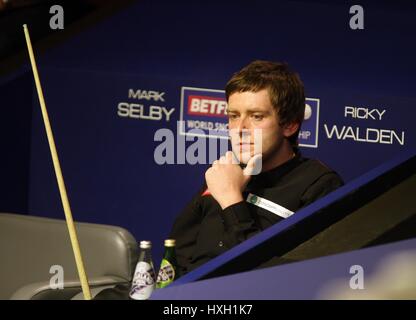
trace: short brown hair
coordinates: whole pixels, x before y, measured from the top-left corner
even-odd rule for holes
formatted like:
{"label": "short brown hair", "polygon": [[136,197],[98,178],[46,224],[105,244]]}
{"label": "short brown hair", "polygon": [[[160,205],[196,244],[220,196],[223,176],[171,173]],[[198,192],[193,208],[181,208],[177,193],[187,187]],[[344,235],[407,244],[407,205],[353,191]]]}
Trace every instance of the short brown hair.
{"label": "short brown hair", "polygon": [[[300,126],[304,118],[305,102],[304,87],[302,82],[297,73],[291,71],[286,63],[282,63],[257,60],[252,62],[236,73],[232,77],[228,82],[225,89],[227,102],[230,96],[236,92],[244,92],[248,91],[257,92],[264,89],[268,89],[269,94],[273,107],[277,110],[280,120],[280,125],[298,121]],[[299,130],[289,138],[290,143],[295,146],[297,145]]]}

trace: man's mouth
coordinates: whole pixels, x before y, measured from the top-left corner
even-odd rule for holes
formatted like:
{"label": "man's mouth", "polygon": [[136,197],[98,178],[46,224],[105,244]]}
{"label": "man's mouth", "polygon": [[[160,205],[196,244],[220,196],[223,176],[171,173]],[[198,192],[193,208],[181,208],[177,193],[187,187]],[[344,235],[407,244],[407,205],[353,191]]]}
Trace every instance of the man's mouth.
{"label": "man's mouth", "polygon": [[239,143],[238,145],[237,143],[237,148],[242,151],[249,150],[254,146],[254,143]]}
{"label": "man's mouth", "polygon": [[239,145],[254,145],[254,143],[248,143],[240,142]]}

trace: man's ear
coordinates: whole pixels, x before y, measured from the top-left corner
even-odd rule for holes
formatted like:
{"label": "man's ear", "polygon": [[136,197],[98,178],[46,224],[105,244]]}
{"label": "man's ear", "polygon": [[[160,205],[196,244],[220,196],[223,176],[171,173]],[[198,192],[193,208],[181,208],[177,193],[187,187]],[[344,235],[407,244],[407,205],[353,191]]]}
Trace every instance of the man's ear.
{"label": "man's ear", "polygon": [[295,121],[286,124],[282,126],[283,130],[283,135],[287,138],[291,136],[296,133],[300,126],[300,123]]}

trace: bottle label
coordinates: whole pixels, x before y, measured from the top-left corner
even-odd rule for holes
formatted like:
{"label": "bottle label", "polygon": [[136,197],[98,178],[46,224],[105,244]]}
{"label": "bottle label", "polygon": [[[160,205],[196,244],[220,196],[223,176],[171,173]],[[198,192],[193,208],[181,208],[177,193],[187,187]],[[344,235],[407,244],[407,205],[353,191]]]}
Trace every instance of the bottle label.
{"label": "bottle label", "polygon": [[131,298],[137,300],[144,300],[149,298],[154,289],[155,285],[155,274],[153,268],[149,263],[141,261],[137,264],[134,275],[130,295]]}
{"label": "bottle label", "polygon": [[157,281],[157,287],[159,288],[163,288],[170,284],[175,278],[175,271],[172,265],[168,260],[164,259],[162,259],[161,266],[158,274]]}

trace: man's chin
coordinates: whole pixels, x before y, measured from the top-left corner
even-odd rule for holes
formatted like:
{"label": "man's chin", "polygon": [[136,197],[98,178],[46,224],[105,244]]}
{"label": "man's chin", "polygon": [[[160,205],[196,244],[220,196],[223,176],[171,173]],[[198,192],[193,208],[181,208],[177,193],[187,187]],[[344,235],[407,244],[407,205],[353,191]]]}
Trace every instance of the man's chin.
{"label": "man's chin", "polygon": [[242,164],[246,165],[253,155],[251,152],[240,152],[238,155],[238,161]]}

